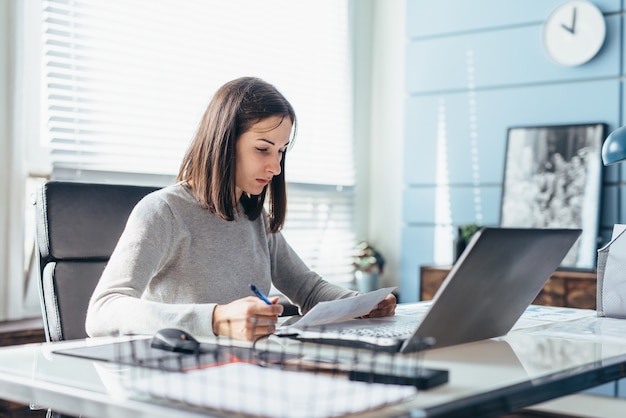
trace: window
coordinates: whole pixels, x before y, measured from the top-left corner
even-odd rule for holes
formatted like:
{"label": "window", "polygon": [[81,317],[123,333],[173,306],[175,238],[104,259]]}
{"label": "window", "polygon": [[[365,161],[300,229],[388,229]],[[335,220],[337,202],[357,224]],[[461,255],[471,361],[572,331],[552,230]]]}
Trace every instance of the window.
{"label": "window", "polygon": [[211,95],[226,81],[245,75],[258,76],[276,85],[295,107],[299,119],[298,136],[289,156],[286,169],[289,191],[289,209],[284,235],[309,265],[330,281],[347,282],[352,280],[351,251],[355,241],[354,230],[355,170],[354,165],[349,0],[318,0],[294,2],[290,0],[187,0],[183,2],[175,0],[45,0],[43,4],[43,131],[43,140],[49,148],[53,179],[63,179],[167,185],[173,181],[181,159]]}

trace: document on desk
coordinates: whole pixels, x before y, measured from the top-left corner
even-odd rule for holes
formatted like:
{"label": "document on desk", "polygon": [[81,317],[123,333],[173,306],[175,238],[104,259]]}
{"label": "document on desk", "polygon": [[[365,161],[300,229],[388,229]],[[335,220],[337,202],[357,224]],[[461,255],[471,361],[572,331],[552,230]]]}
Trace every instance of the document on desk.
{"label": "document on desk", "polygon": [[141,378],[127,382],[129,389],[136,393],[173,400],[188,405],[247,416],[306,418],[343,416],[347,414],[359,413],[408,400],[417,395],[417,389],[413,386],[393,385],[352,381],[342,377],[261,367],[257,365],[242,363],[233,363],[228,365],[182,373],[165,373],[149,378]]}
{"label": "document on desk", "polygon": [[315,306],[294,324],[279,327],[276,333],[279,334],[289,333],[292,329],[301,329],[312,326],[321,325],[344,321],[360,317],[366,315],[370,312],[396,288],[394,287],[387,287],[353,297],[322,302],[319,303]]}
{"label": "document on desk", "polygon": [[517,330],[544,326],[547,324],[558,322],[565,322],[590,317],[596,317],[596,313],[594,310],[586,309],[580,309],[572,308],[535,305],[530,305],[521,316],[513,327],[513,330]]}

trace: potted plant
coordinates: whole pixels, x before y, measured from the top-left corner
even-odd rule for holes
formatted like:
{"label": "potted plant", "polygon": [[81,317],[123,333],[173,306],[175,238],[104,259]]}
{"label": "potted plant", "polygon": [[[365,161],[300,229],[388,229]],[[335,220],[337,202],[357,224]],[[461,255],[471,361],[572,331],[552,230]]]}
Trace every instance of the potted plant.
{"label": "potted plant", "polygon": [[476,232],[482,228],[482,226],[474,223],[470,223],[472,224],[467,224],[458,226],[456,239],[455,239],[453,251],[454,253],[453,257],[455,262],[456,262],[465,249],[472,237]]}
{"label": "potted plant", "polygon": [[367,242],[364,241],[357,244],[353,258],[353,263],[356,286],[357,290],[365,293],[377,289],[380,274],[382,274],[384,268],[385,260],[381,253]]}

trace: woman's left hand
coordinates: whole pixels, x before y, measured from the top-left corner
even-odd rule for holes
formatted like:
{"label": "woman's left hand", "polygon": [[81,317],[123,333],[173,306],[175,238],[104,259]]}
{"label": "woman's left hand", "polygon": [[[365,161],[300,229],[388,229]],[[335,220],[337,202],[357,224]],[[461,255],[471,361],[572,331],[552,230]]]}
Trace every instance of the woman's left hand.
{"label": "woman's left hand", "polygon": [[385,299],[378,304],[376,308],[369,313],[369,314],[364,316],[364,318],[372,318],[379,317],[392,316],[395,314],[395,310],[397,301],[395,296],[391,292]]}

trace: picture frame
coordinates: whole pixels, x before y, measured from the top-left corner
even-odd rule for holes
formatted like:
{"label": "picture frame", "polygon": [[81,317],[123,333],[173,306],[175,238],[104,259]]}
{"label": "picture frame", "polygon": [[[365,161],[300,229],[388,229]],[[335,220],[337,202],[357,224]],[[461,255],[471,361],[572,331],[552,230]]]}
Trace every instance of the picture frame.
{"label": "picture frame", "polygon": [[591,270],[595,268],[599,232],[602,180],[601,146],[607,131],[607,125],[599,122],[569,125],[514,127],[508,128],[501,202],[500,227],[565,228],[581,228],[583,232],[577,242],[563,260],[561,267],[565,267]]}

